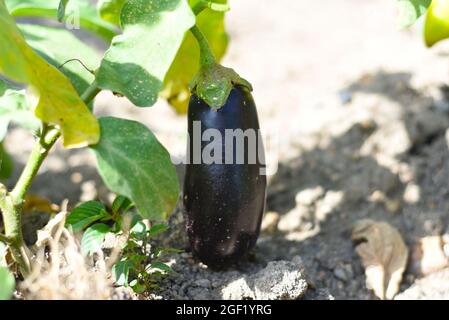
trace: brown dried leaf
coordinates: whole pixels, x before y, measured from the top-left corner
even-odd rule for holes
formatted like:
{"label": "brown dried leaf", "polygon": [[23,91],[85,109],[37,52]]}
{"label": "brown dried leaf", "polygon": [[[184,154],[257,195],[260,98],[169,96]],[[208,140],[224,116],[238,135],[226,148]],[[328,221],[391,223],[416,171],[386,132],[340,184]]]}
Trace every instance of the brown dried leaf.
{"label": "brown dried leaf", "polygon": [[377,297],[381,299],[392,299],[399,289],[400,282],[407,263],[408,254],[408,250],[398,230],[385,222],[377,222],[369,219],[365,219],[357,222],[354,226],[352,233],[352,241],[364,241],[356,247],[356,251],[361,258],[365,270],[367,286],[373,290]]}

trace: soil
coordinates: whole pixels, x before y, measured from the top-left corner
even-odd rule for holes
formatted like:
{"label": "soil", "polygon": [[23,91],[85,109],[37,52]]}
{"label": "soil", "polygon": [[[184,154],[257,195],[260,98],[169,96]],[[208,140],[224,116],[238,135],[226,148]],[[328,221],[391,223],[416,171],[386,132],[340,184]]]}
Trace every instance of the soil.
{"label": "soil", "polygon": [[[163,282],[157,297],[167,299],[219,299],[229,297],[260,297],[257,281],[269,281],[268,271],[283,267],[302,290],[289,290],[273,298],[334,299],[375,299],[374,294],[366,287],[364,270],[351,240],[351,229],[356,221],[366,218],[388,222],[399,230],[411,251],[424,236],[438,235],[445,239],[449,237],[449,89],[449,43],[442,43],[430,49],[424,47],[419,25],[410,30],[397,30],[395,1],[324,0],[319,2],[279,0],[268,12],[257,0],[234,1],[226,22],[232,41],[223,64],[234,68],[252,82],[262,128],[278,137],[279,148],[268,148],[269,155],[279,160],[278,170],[269,180],[267,211],[280,222],[262,233],[250,262],[231,271],[214,273],[193,260],[188,252],[173,257],[175,273]],[[72,206],[78,202],[96,198],[106,200],[111,197],[96,173],[94,157],[86,150],[63,150],[59,144],[40,172],[32,188],[33,192],[56,203],[68,198]],[[96,114],[113,115],[141,121],[150,127],[174,156],[181,156],[185,151],[186,118],[178,115],[162,101],[150,109],[135,108],[125,99],[103,92],[96,101]],[[401,285],[400,298],[448,298],[449,274],[447,269],[426,277],[417,272],[411,257]],[[32,144],[27,133],[15,128],[8,138],[6,146],[19,164],[16,169],[16,177]],[[172,235],[163,241],[174,247],[186,247],[179,207],[171,218]],[[244,290],[234,283],[240,279],[257,284]],[[449,255],[449,241],[444,247]],[[179,167],[180,181],[184,168]],[[260,278],[247,278],[256,273]]]}

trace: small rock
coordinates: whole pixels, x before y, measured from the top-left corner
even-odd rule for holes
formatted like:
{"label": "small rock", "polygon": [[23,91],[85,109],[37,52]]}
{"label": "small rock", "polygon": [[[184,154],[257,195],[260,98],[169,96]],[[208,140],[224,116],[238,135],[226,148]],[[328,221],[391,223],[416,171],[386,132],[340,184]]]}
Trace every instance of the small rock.
{"label": "small rock", "polygon": [[269,211],[264,215],[261,227],[261,231],[264,232],[268,233],[272,233],[276,232],[278,223],[279,223],[280,218],[279,213],[271,211]]}
{"label": "small rock", "polygon": [[212,285],[211,284],[210,280],[206,279],[199,279],[195,281],[194,284],[199,287],[208,288]]}
{"label": "small rock", "polygon": [[309,219],[311,215],[309,208],[303,205],[298,205],[293,209],[288,212],[280,218],[278,225],[278,230],[286,232],[297,231],[301,229],[302,223],[305,220]]}
{"label": "small rock", "polygon": [[415,281],[415,283],[409,288],[395,297],[396,300],[449,300],[449,268],[440,271],[429,275],[425,277]]}
{"label": "small rock", "polygon": [[318,186],[318,187],[310,189],[306,189],[298,193],[297,194],[295,198],[297,204],[301,204],[307,206],[311,205],[318,199],[324,195],[324,189],[320,186]]}
{"label": "small rock", "polygon": [[332,191],[333,190],[326,192],[326,193],[323,199],[317,202],[315,215],[318,220],[321,221],[325,220],[328,214],[329,214],[338,208],[339,204],[341,203],[344,197],[344,193],[341,191]]}
{"label": "small rock", "polygon": [[334,273],[335,277],[336,277],[341,280],[346,282],[348,279],[348,278],[344,269],[340,268],[336,268],[338,269],[335,269],[333,273]]}
{"label": "small rock", "polygon": [[407,203],[414,204],[418,203],[420,199],[420,187],[414,183],[408,183],[404,192],[403,198]]}
{"label": "small rock", "polygon": [[295,258],[294,261],[270,261],[265,268],[254,274],[248,275],[243,275],[233,281],[222,289],[222,295],[223,299],[249,299],[247,298],[262,300],[280,300],[297,299],[304,295],[307,289],[307,283],[305,279],[302,263],[300,259]]}

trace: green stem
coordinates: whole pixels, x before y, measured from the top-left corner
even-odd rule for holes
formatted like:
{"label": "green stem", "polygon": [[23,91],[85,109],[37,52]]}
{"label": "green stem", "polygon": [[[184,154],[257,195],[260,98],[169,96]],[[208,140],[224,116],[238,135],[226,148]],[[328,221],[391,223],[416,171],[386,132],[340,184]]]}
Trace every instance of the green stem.
{"label": "green stem", "polygon": [[196,39],[199,45],[200,49],[200,63],[202,67],[206,67],[212,65],[216,63],[216,59],[211,49],[207,40],[197,25],[194,25],[190,30]]}
{"label": "green stem", "polygon": [[98,86],[97,82],[95,80],[85,91],[81,96],[81,98],[85,103],[86,105],[90,103],[96,96],[101,90]]}
{"label": "green stem", "polygon": [[12,196],[16,205],[22,205],[26,193],[38,171],[41,165],[47,156],[50,150],[54,144],[60,136],[60,130],[54,127],[44,126],[44,128],[41,136],[31,152],[26,165],[21,174],[14,188],[11,192],[11,196]]}

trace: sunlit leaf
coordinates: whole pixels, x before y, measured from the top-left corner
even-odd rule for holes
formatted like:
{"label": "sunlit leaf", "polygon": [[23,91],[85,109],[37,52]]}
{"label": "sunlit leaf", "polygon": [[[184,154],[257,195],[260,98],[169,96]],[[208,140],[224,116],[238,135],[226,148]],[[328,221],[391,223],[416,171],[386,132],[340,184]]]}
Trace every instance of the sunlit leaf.
{"label": "sunlit leaf", "polygon": [[143,0],[128,0],[123,7],[121,13],[121,24],[124,34],[114,37],[111,47],[106,53],[97,76],[97,80],[101,88],[117,92],[125,96],[137,106],[146,107],[153,105],[157,100],[158,94],[161,89],[164,78],[181,44],[185,33],[195,23],[195,18],[186,0],[149,1]]}
{"label": "sunlit leaf", "polygon": [[105,206],[101,203],[97,201],[90,201],[83,203],[76,207],[72,211],[68,217],[66,223],[72,226],[73,231],[76,232],[84,229],[94,222],[102,219],[108,215]]}
{"label": "sunlit leaf", "polygon": [[0,300],[6,300],[10,299],[14,290],[15,286],[15,281],[14,277],[10,271],[5,267],[0,267]]}
{"label": "sunlit leaf", "polygon": [[424,31],[425,44],[429,47],[442,40],[449,38],[449,0],[433,0],[428,10],[425,18]]}
{"label": "sunlit leaf", "polygon": [[81,249],[82,253],[86,255],[90,255],[100,250],[104,241],[106,234],[111,231],[111,227],[107,226],[108,225],[98,223],[93,225],[86,229],[83,235],[81,243]]}
{"label": "sunlit leaf", "polygon": [[123,6],[126,1],[127,0],[100,0],[98,3],[98,8],[101,18],[107,21],[116,25],[119,25],[120,21],[120,13]]}
{"label": "sunlit leaf", "polygon": [[61,128],[65,147],[79,147],[96,143],[99,138],[99,128],[97,120],[89,111],[87,107],[77,94],[69,79],[33,51],[28,45],[5,7],[4,0],[0,0],[0,42],[7,50],[0,50],[0,72],[13,81],[29,84],[30,90],[39,98],[35,111],[36,116],[45,122],[58,124]]}

